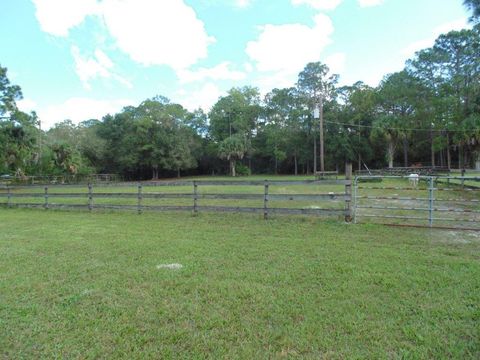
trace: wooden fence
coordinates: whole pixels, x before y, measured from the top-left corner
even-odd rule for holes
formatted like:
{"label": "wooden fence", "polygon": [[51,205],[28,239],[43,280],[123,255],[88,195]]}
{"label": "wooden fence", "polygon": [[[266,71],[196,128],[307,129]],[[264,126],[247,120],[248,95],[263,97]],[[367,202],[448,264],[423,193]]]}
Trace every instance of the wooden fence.
{"label": "wooden fence", "polygon": [[[292,214],[326,216],[342,216],[349,222],[352,216],[351,200],[352,179],[342,180],[331,179],[331,180],[277,181],[170,181],[139,183],[128,183],[97,187],[92,184],[81,187],[74,185],[24,186],[6,186],[0,189],[0,199],[3,198],[7,201],[0,201],[5,207],[43,207],[44,209],[65,208],[87,209],[91,211],[98,209],[111,209],[134,210],[140,214],[145,210],[162,211],[190,211],[196,214],[202,211],[211,212],[234,212],[261,213],[266,220],[271,214]],[[312,193],[294,193],[290,194],[274,193],[270,192],[271,186],[292,186],[301,185],[308,187],[319,186],[336,186],[344,191],[338,192]],[[320,207],[309,208],[301,207],[273,207],[269,204],[273,201],[286,201],[290,202],[301,201],[322,204],[344,202],[342,208]],[[200,189],[205,186],[218,188],[244,186],[262,187],[263,191],[255,193],[229,192],[201,192]],[[191,205],[150,205],[144,203],[149,199],[179,199],[191,201]],[[191,192],[148,191],[154,188],[159,191],[158,187],[191,187]],[[130,204],[106,204],[96,203],[100,199],[114,199],[118,202],[122,199],[130,199]],[[216,206],[202,203],[206,200],[232,200],[227,206]],[[254,199],[263,202],[263,206],[242,206],[235,203]],[[64,200],[73,198],[86,200],[79,204]],[[63,200],[63,203],[55,200]]]}
{"label": "wooden fence", "polygon": [[365,170],[356,170],[355,173],[356,176],[407,176],[411,174],[416,174],[424,176],[446,175],[450,174],[450,170],[445,167],[396,167],[392,168],[375,169]]}

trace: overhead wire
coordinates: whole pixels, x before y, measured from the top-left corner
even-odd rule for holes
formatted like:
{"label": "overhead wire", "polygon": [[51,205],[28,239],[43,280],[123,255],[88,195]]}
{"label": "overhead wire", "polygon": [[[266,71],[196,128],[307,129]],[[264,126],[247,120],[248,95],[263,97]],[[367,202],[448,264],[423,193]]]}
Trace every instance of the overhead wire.
{"label": "overhead wire", "polygon": [[[415,128],[410,128],[390,127],[380,127],[387,130],[410,131],[426,132],[437,131],[443,131],[447,129],[437,129]],[[351,127],[364,128],[371,128],[369,129],[381,128],[378,126],[357,124],[345,123],[334,121],[328,120],[324,120],[325,123],[333,124]],[[478,129],[458,129],[446,130],[449,132],[460,132],[473,131],[477,131],[480,129],[476,128]]]}

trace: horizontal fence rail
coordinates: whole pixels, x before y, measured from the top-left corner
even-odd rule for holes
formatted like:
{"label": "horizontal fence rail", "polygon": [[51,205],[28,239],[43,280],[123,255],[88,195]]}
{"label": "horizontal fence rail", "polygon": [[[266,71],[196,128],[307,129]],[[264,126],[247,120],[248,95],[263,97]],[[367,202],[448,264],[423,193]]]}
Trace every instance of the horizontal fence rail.
{"label": "horizontal fence rail", "polygon": [[[7,207],[26,207],[50,209],[87,209],[91,211],[98,209],[136,210],[140,215],[143,211],[191,211],[195,214],[202,211],[212,212],[262,213],[266,219],[271,214],[282,214],[328,216],[341,216],[348,220],[351,216],[351,192],[352,180],[330,179],[332,180],[270,181],[240,181],[236,180],[214,181],[166,181],[114,184],[78,186],[69,184],[41,186],[11,185],[0,188],[0,203]],[[234,190],[241,186],[264,191],[243,193]],[[169,200],[179,203],[164,205],[158,205],[151,202],[156,200]],[[311,203],[306,207],[281,206],[286,202],[295,206],[295,202]],[[272,187],[287,189],[289,193],[271,193]],[[309,189],[309,193],[302,193],[293,191],[299,186]],[[336,191],[321,192],[324,186],[334,187]],[[232,202],[220,205],[210,203],[220,200],[227,200]],[[215,192],[226,187],[230,192]],[[252,201],[259,206],[249,206]],[[328,207],[336,203],[337,208]],[[200,191],[203,187],[205,192]],[[105,203],[110,201],[116,203]]]}
{"label": "horizontal fence rail", "polygon": [[391,225],[405,225],[480,230],[480,177],[419,176],[416,182],[408,176],[358,176],[352,182],[346,174],[348,179],[307,180],[297,181],[271,180],[260,181],[248,180],[220,180],[162,181],[135,183],[108,184],[28,186],[11,185],[0,187],[0,204],[6,207],[30,207],[47,209],[124,210],[135,211],[140,214],[146,211],[186,211],[195,214],[202,212],[212,212],[225,213],[229,212],[262,214],[265,219],[276,214],[327,216],[340,217],[355,223],[366,220]]}

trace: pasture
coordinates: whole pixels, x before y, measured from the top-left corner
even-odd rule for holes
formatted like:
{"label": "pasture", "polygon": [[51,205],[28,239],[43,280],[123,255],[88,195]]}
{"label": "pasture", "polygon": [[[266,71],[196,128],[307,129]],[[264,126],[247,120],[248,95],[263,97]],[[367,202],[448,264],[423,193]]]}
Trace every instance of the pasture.
{"label": "pasture", "polygon": [[[392,228],[374,224],[355,225],[309,217],[276,217],[264,222],[259,214],[222,214],[202,213],[194,217],[187,213],[162,213],[146,212],[140,216],[131,212],[80,212],[22,209],[0,209],[0,358],[327,358],[478,358],[480,354],[480,238],[478,233]],[[182,264],[180,269],[161,268],[160,264]]]}

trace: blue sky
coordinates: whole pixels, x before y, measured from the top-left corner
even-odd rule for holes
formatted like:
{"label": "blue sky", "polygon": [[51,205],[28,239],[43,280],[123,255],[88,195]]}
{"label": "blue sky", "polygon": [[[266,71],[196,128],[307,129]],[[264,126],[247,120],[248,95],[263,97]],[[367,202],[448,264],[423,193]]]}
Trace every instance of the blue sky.
{"label": "blue sky", "polygon": [[333,72],[340,74],[340,84],[351,84],[360,80],[375,87],[384,75],[401,70],[406,60],[418,50],[431,46],[438,34],[467,27],[468,15],[460,0],[0,0],[0,64],[8,69],[9,80],[22,87],[24,98],[19,104],[24,111],[36,110],[45,129],[67,118],[76,122],[118,111],[125,105],[135,105],[156,95],[164,95],[192,110],[201,107],[208,111],[210,106],[232,86],[256,85],[263,94],[274,88],[294,85],[299,71],[310,61],[326,62]]}

